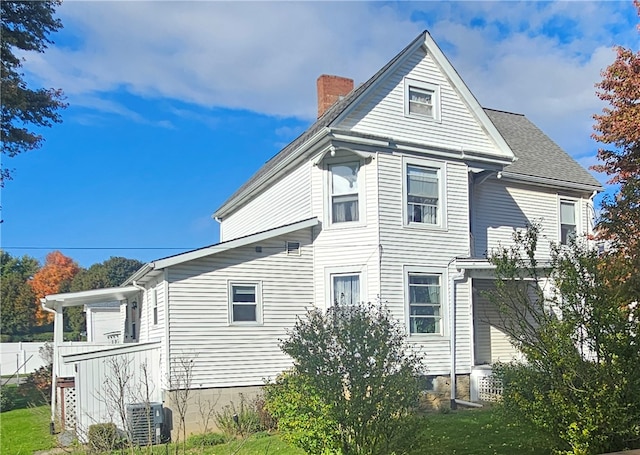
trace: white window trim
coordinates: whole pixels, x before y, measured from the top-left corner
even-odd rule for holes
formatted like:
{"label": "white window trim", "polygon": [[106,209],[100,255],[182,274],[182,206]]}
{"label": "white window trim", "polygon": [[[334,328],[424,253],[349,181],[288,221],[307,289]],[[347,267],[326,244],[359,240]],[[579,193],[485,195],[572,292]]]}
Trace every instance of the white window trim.
{"label": "white window trim", "polygon": [[361,302],[368,302],[367,287],[367,271],[366,266],[348,266],[326,267],[325,270],[325,297],[326,307],[329,308],[333,306],[333,276],[357,275],[359,276],[360,290],[360,298]]}
{"label": "white window trim", "polygon": [[[228,282],[228,321],[229,325],[238,326],[255,326],[263,324],[262,303],[262,285],[261,281],[249,281],[233,280]],[[256,294],[256,321],[233,321],[233,286],[254,286]]]}
{"label": "white window trim", "polygon": [[[431,340],[445,340],[449,338],[449,318],[448,283],[447,270],[438,268],[419,266],[403,266],[404,286],[404,321],[407,335],[411,341],[420,340],[426,341]],[[440,276],[441,316],[441,328],[440,333],[428,334],[410,333],[409,288],[409,273],[416,273]]]}
{"label": "white window trim", "polygon": [[[285,244],[285,253],[289,256],[301,256],[301,249],[302,247],[301,242],[295,241],[286,241]],[[292,249],[293,245],[297,245],[297,249]]]}
{"label": "white window trim", "polygon": [[[441,102],[440,87],[439,85],[413,79],[408,78],[404,78],[404,113],[405,117],[413,118],[436,122],[441,123]],[[422,115],[415,113],[410,113],[409,108],[409,91],[410,87],[433,92],[433,116]]]}
{"label": "white window trim", "polygon": [[[366,226],[366,193],[365,188],[366,184],[365,173],[365,159],[355,155],[350,155],[325,160],[324,169],[325,173],[324,184],[324,202],[325,200],[324,216],[326,221],[325,225],[330,229],[345,229]],[[332,174],[330,170],[330,166],[338,164],[356,163],[356,161],[359,165],[357,181],[358,185],[358,221],[342,222],[334,223],[332,209]]]}
{"label": "white window trim", "polygon": [[581,199],[577,198],[570,197],[558,196],[557,209],[557,222],[558,244],[563,245],[567,245],[566,243],[562,243],[562,229],[561,206],[562,202],[565,202],[574,204],[574,211],[576,232],[576,236],[578,236],[583,232],[582,223],[582,208]]}
{"label": "white window trim", "polygon": [[[405,156],[402,162],[402,202],[403,206],[402,210],[403,222],[403,226],[407,228],[430,230],[447,230],[447,220],[446,171],[446,163],[437,161],[409,157]],[[412,166],[438,170],[439,190],[438,208],[439,210],[439,222],[435,224],[421,223],[417,222],[409,223],[408,218],[408,200],[407,195],[408,191],[407,178],[407,166]]]}
{"label": "white window trim", "polygon": [[157,287],[150,288],[150,305],[152,314],[151,317],[152,326],[157,326],[159,319],[158,311],[157,292]]}

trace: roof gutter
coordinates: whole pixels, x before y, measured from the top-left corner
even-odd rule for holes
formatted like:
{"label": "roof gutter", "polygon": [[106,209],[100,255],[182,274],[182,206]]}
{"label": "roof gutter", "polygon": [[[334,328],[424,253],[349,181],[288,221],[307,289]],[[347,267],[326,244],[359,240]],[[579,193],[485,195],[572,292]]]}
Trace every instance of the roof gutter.
{"label": "roof gutter", "polygon": [[583,184],[575,182],[562,181],[541,177],[522,174],[506,171],[502,171],[502,178],[514,181],[527,182],[555,188],[567,188],[581,191],[598,193],[604,191],[604,188],[598,184],[598,185]]}

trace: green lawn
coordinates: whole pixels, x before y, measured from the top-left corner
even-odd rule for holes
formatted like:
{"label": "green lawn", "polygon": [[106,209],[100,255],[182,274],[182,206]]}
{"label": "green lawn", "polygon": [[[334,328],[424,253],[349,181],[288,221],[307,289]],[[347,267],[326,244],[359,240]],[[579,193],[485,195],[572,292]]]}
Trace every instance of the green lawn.
{"label": "green lawn", "polygon": [[0,413],[0,453],[10,455],[32,455],[34,451],[49,449],[55,447],[55,438],[49,434],[50,411],[50,407],[45,405],[37,407],[14,410]]}
{"label": "green lawn", "polygon": [[[444,414],[427,414],[424,418],[424,423],[418,443],[413,449],[411,455],[427,454],[432,455],[471,454],[476,455],[547,455],[552,452],[546,440],[530,430],[502,422],[498,413],[490,409],[481,410],[461,410]],[[48,434],[49,426],[49,406],[10,411],[0,414],[1,442],[0,454],[31,455],[34,451],[47,449],[55,446],[54,438]],[[283,442],[278,436],[261,433],[253,436],[244,441],[239,440],[216,446],[203,448],[191,447],[186,452],[191,455],[305,455],[302,451]],[[167,448],[163,446],[155,446],[153,454],[166,454]],[[169,453],[175,453],[175,447],[170,447]],[[142,448],[138,453],[147,453]]]}

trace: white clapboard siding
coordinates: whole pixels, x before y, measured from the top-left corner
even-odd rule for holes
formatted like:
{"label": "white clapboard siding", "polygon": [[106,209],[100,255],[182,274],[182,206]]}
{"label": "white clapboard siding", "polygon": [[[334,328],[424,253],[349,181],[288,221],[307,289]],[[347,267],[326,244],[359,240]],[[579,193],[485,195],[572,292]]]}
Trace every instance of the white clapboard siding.
{"label": "white clapboard siding", "polygon": [[[147,402],[162,402],[162,392],[160,370],[154,367],[160,363],[161,353],[158,343],[145,347],[130,345],[122,349],[86,354],[82,360],[75,361],[70,365],[76,369],[75,377],[77,433],[79,440],[84,443],[88,442],[87,433],[89,426],[97,423],[114,422],[121,430],[125,430],[118,416],[117,404],[114,396],[109,390],[116,391],[116,382],[128,379],[122,399],[125,404]],[[136,352],[129,352],[132,348]]]}
{"label": "white clapboard siding", "polygon": [[[165,283],[161,276],[150,281],[146,286],[140,318],[141,329],[140,334],[140,341],[151,341],[161,339],[165,333]],[[157,323],[154,325],[154,306],[153,297],[154,289],[156,296],[157,318]]]}
{"label": "white clapboard siding", "polygon": [[225,241],[295,222],[311,217],[311,200],[310,175],[311,163],[307,161],[303,163],[278,180],[236,211],[222,219],[220,228],[221,236],[221,241]]}
{"label": "white clapboard siding", "polygon": [[516,229],[524,229],[532,223],[540,223],[542,227],[537,251],[539,259],[547,259],[550,255],[550,242],[559,242],[559,198],[555,190],[532,186],[526,187],[495,180],[488,180],[481,184],[474,187],[474,199],[472,207],[473,225],[473,233],[475,245],[475,256],[482,257],[501,246],[506,247],[513,244],[513,234]]}
{"label": "white clapboard siding", "polygon": [[475,361],[476,365],[491,364],[498,362],[508,362],[519,357],[519,352],[512,344],[509,338],[499,327],[501,326],[500,322],[502,317],[495,306],[488,299],[484,293],[496,288],[492,280],[474,280],[473,285],[474,291],[473,296],[474,325]]}
{"label": "white clapboard siding", "polygon": [[[399,320],[406,321],[405,267],[426,267],[443,275],[442,284],[444,311],[448,313],[448,287],[447,274],[449,265],[453,258],[467,256],[469,251],[468,196],[467,168],[463,163],[442,162],[442,175],[446,183],[446,229],[431,229],[419,227],[408,227],[404,225],[402,155],[380,154],[378,158],[379,174],[379,193],[380,241],[382,249],[381,268],[381,296]],[[469,293],[467,284],[457,284],[456,334],[459,341],[457,348],[457,370],[470,371],[470,338]],[[410,337],[410,342],[423,346],[429,374],[447,374],[450,370],[450,347],[448,333],[441,338],[434,337],[427,339],[419,337]]]}
{"label": "white clapboard siding", "polygon": [[[278,340],[284,338],[287,330],[292,328],[298,316],[303,316],[313,303],[313,250],[311,244],[311,228],[303,230],[170,267],[167,274],[170,305],[169,323],[170,355],[172,362],[172,374],[179,374],[180,368],[175,366],[185,359],[194,359],[193,385],[197,388],[256,385],[262,385],[265,378],[272,378],[291,365],[290,359],[280,351]],[[228,285],[229,281],[261,283],[262,292],[262,325],[230,325],[229,320]],[[288,255],[285,250],[285,241],[301,242],[300,255]],[[256,247],[261,247],[261,252],[256,251]]]}
{"label": "white clapboard siding", "polygon": [[[391,137],[397,139],[443,147],[469,150],[487,153],[497,153],[496,146],[469,110],[468,106],[461,99],[430,55],[423,50],[418,50],[405,63],[389,76],[340,123],[339,127],[359,132]],[[441,122],[404,116],[404,76],[412,79],[440,86]]]}
{"label": "white clapboard siding", "polygon": [[326,168],[323,164],[314,167],[312,174],[313,216],[318,218],[321,222],[322,229],[316,231],[314,242],[314,261],[315,305],[324,309],[331,301],[331,289],[329,277],[331,273],[340,273],[361,272],[361,298],[367,301],[375,301],[379,293],[379,252],[378,219],[377,158],[361,161],[359,185],[361,199],[358,201],[364,206],[359,224],[339,224],[332,226],[328,218],[329,195],[327,188],[329,184],[329,176]]}
{"label": "white clapboard siding", "polygon": [[119,305],[112,308],[93,308],[87,311],[87,321],[88,325],[87,330],[91,336],[89,341],[101,343],[110,341],[109,340],[106,334],[119,331],[121,319],[120,309]]}

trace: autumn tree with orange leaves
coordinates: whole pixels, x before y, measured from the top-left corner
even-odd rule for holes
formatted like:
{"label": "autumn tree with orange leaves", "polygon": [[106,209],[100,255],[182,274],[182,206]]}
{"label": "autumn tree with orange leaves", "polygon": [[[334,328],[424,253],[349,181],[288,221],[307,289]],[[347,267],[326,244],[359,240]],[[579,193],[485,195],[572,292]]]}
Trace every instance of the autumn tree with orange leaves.
{"label": "autumn tree with orange leaves", "polygon": [[[603,80],[595,86],[598,88],[597,96],[608,104],[599,115],[594,115],[595,122],[593,138],[606,145],[597,152],[600,164],[593,166],[594,170],[605,173],[610,176],[609,182],[619,186],[619,190],[615,197],[605,198],[599,228],[601,235],[614,242],[617,249],[637,255],[640,249],[640,51],[618,46],[616,60],[602,72]],[[640,17],[640,0],[633,1]]]}
{"label": "autumn tree with orange leaves", "polygon": [[37,298],[36,305],[36,316],[37,324],[40,325],[51,323],[53,319],[53,315],[42,310],[39,299],[47,295],[60,293],[68,290],[71,281],[80,269],[77,263],[70,258],[65,256],[60,251],[55,251],[47,254],[44,266],[35,274],[30,282],[30,284]]}

